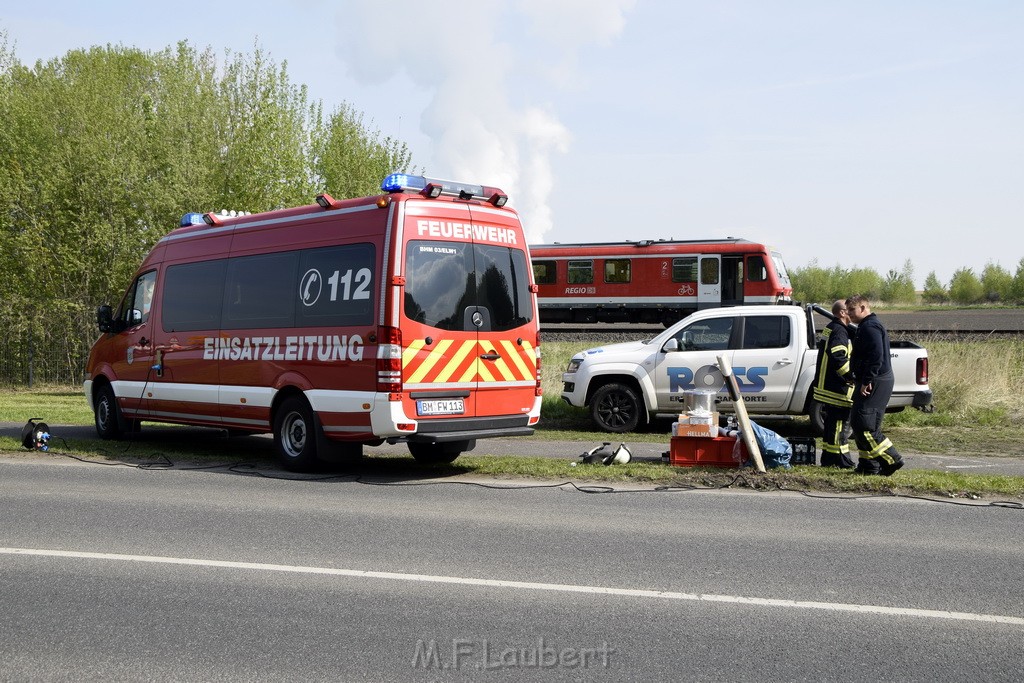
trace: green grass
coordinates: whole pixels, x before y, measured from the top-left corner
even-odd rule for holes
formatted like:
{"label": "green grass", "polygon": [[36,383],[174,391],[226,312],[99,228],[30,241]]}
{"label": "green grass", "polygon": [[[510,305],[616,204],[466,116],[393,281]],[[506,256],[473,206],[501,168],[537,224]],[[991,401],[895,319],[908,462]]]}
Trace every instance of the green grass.
{"label": "green grass", "polygon": [[[811,466],[761,475],[748,471],[686,469],[655,463],[638,462],[614,467],[571,465],[571,461],[509,454],[475,455],[471,452],[447,467],[430,468],[419,465],[410,457],[367,457],[348,472],[386,477],[467,476],[534,479],[547,482],[571,481],[673,487],[741,487],[853,493],[1024,499],[1024,477],[986,476],[926,470],[902,470],[890,478],[866,477]],[[936,411],[928,415],[912,409],[886,416],[885,432],[902,452],[975,456],[1024,455],[1024,431],[1019,426],[1024,414],[1024,397],[1018,388],[1024,369],[1024,342],[1002,340],[962,344],[924,339],[920,342],[928,348]],[[83,439],[66,444],[67,450],[87,458],[157,464],[164,458],[177,463],[253,462],[273,466],[273,449],[269,439],[213,437],[184,430],[181,439],[164,433],[155,439],[144,430],[142,439],[132,444]],[[612,436],[595,431],[586,411],[567,405],[559,399],[561,374],[571,356],[588,345],[551,342],[543,344],[543,420],[536,436],[522,438],[522,452],[528,453],[530,439],[581,441],[596,444]],[[51,387],[31,390],[19,389],[0,392],[0,421],[21,422],[37,417],[51,424],[91,425],[93,419],[80,388]],[[668,443],[669,422],[663,421],[619,438],[629,442]],[[806,417],[764,425],[786,436],[811,436]],[[0,452],[25,453],[18,440],[0,436]],[[473,453],[486,452],[485,441]],[[65,444],[54,444],[55,450],[65,449]]]}

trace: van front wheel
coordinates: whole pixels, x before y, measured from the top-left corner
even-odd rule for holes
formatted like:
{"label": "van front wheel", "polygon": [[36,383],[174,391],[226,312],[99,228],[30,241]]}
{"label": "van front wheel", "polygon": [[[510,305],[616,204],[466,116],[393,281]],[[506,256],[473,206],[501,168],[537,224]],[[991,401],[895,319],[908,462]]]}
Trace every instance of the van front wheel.
{"label": "van front wheel", "polygon": [[303,398],[295,396],[285,399],[275,417],[274,436],[280,465],[286,470],[300,472],[313,470],[319,463],[317,455],[315,425],[312,409]]}
{"label": "van front wheel", "polygon": [[123,434],[121,423],[123,419],[120,415],[120,411],[117,400],[112,388],[109,384],[104,383],[99,389],[96,397],[94,417],[96,430],[99,437],[106,440],[120,438]]}

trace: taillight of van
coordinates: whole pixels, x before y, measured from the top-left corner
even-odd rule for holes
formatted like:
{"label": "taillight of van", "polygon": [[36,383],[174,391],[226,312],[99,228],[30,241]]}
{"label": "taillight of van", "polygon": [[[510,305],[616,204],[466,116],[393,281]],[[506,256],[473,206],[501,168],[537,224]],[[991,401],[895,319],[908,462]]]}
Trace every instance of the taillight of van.
{"label": "taillight of van", "polygon": [[379,325],[377,335],[378,346],[376,363],[377,377],[377,392],[388,393],[388,401],[400,401],[403,387],[402,380],[402,337],[400,328]]}

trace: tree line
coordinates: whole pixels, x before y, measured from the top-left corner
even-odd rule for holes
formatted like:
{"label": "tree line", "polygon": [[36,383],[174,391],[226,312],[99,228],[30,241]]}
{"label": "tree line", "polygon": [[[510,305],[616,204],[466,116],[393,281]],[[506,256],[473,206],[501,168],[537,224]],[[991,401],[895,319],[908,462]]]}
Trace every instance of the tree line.
{"label": "tree line", "polygon": [[967,305],[984,303],[1011,305],[1024,305],[1024,258],[1021,258],[1014,274],[996,263],[988,262],[979,276],[971,268],[962,268],[955,271],[948,283],[943,284],[932,270],[926,277],[922,291],[918,293],[914,286],[914,272],[912,264],[908,259],[901,270],[891,270],[883,277],[872,269],[862,268],[845,269],[840,266],[823,268],[814,261],[806,267],[790,269],[794,300],[813,302],[831,302],[860,292],[871,300],[897,304],[950,304]]}
{"label": "tree line", "polygon": [[59,58],[26,67],[15,58],[5,33],[0,32],[0,224],[0,325],[9,354],[33,348],[54,351],[69,368],[82,367],[82,354],[97,334],[93,312],[98,303],[116,304],[145,253],[187,213],[230,209],[257,212],[311,203],[321,191],[340,198],[375,194],[383,177],[394,170],[411,170],[411,156],[404,142],[383,136],[364,121],[363,114],[347,103],[325,113],[321,102],[309,99],[306,86],[291,83],[285,63],[275,63],[258,47],[251,54],[227,53],[220,59],[208,48],[200,50],[184,42],[157,52],[117,46],[73,50]]}

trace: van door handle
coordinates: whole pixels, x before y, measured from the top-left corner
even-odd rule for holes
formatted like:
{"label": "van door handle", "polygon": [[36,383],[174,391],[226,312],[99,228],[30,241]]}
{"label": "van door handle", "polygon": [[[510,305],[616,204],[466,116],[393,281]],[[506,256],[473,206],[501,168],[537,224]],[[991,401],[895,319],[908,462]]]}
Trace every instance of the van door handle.
{"label": "van door handle", "polygon": [[143,336],[139,340],[139,342],[138,342],[140,346],[145,346],[149,345],[149,340]]}
{"label": "van door handle", "polygon": [[497,360],[501,358],[500,354],[492,351],[492,352],[480,355],[481,359],[493,361]]}

